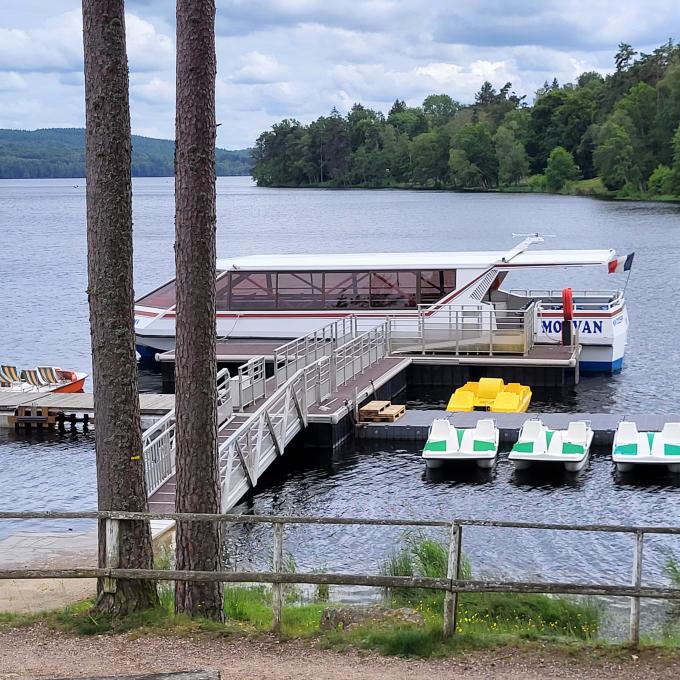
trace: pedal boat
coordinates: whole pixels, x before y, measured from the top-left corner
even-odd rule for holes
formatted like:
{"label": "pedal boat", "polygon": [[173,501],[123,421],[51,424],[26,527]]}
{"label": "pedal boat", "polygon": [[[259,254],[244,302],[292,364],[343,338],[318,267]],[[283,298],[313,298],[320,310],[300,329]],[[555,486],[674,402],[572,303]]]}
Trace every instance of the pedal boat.
{"label": "pedal boat", "polygon": [[27,369],[19,371],[14,365],[5,364],[0,366],[0,392],[45,393],[78,393],[83,392],[87,374],[79,372],[48,366],[41,366],[35,369]]}
{"label": "pedal boat", "polygon": [[675,473],[680,472],[680,423],[666,423],[661,431],[638,431],[635,422],[629,421],[622,421],[618,427],[613,441],[612,457],[618,471],[625,472],[631,471],[636,465],[666,465],[670,471]]}
{"label": "pedal boat", "polygon": [[482,378],[477,382],[468,382],[453,393],[448,403],[446,410],[450,412],[460,412],[481,411],[519,413],[526,412],[531,400],[532,393],[530,387],[516,383],[505,384],[502,378]]}
{"label": "pedal boat", "polygon": [[550,430],[538,419],[531,419],[526,421],[520,431],[519,438],[509,454],[509,459],[514,463],[516,470],[522,470],[531,466],[534,462],[557,463],[563,465],[568,472],[578,472],[585,466],[588,460],[594,432],[586,421],[572,421],[567,430]]}
{"label": "pedal boat", "polygon": [[474,428],[456,428],[446,419],[435,419],[430,428],[428,439],[422,454],[428,468],[438,468],[448,461],[475,460],[479,468],[488,469],[494,465],[498,453],[499,441],[499,431],[496,427],[494,421],[489,419],[480,419]]}

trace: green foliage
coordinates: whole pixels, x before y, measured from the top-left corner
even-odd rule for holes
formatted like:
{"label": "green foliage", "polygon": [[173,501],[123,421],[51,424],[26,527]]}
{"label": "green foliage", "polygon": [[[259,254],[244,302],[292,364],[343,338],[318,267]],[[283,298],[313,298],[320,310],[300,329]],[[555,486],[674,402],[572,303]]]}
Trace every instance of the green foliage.
{"label": "green foliage", "polygon": [[574,161],[572,154],[562,147],[558,146],[553,149],[549,156],[545,172],[545,186],[548,191],[555,192],[562,190],[566,184],[579,178],[580,174],[579,170]]}
{"label": "green foliage", "polygon": [[611,190],[619,190],[629,183],[637,183],[640,179],[639,171],[635,162],[635,154],[631,137],[632,124],[627,114],[622,113],[618,115],[612,115],[599,129],[597,135],[597,144],[593,155],[595,166],[605,186]]}
{"label": "green foliage", "polygon": [[446,94],[440,94],[436,95],[429,95],[423,102],[422,108],[425,115],[431,128],[437,128],[442,127],[450,121],[461,107],[461,105]]}
{"label": "green foliage", "polygon": [[[680,122],[680,46],[668,41],[647,55],[622,42],[614,59],[616,70],[605,77],[593,71],[583,73],[572,83],[544,82],[531,106],[506,83],[501,87],[484,81],[471,104],[462,105],[445,93],[428,95],[420,107],[411,107],[398,98],[386,115],[356,103],[344,118],[336,111],[305,126],[295,121],[282,121],[259,137],[254,153],[255,164],[253,175],[260,186],[299,186],[304,185],[390,187],[418,186],[459,189],[504,190],[522,188],[626,197],[644,196],[647,180],[659,164],[673,169],[672,194],[680,197],[680,150],[674,138]],[[576,184],[577,178],[594,179],[600,174],[603,185]],[[571,155],[561,154],[549,164],[550,156],[557,147]],[[658,192],[658,182],[651,191]],[[667,193],[653,195],[669,197]]]}
{"label": "green foliage", "polygon": [[529,161],[523,144],[517,140],[514,130],[509,126],[501,125],[496,132],[494,139],[496,153],[498,160],[498,176],[500,185],[516,185],[528,174],[529,168]]}
{"label": "green foliage", "polygon": [[[33,131],[15,130],[0,130],[0,178],[43,178],[47,177],[78,178],[85,176],[85,130],[76,128],[42,129]],[[132,176],[172,176],[174,172],[174,141],[155,139],[132,135]],[[252,162],[251,150],[228,151],[216,149],[216,169],[218,175],[249,175]]]}
{"label": "green foliage", "polygon": [[492,136],[488,127],[482,123],[471,123],[464,126],[455,133],[451,143],[452,149],[458,149],[463,151],[468,161],[477,168],[482,186],[488,188],[496,185],[498,176],[498,165]]}
{"label": "green foliage", "polygon": [[674,176],[673,171],[667,165],[659,164],[651,174],[647,182],[647,188],[649,193],[657,196],[673,194]]}
{"label": "green foliage", "polygon": [[[492,593],[471,594],[460,593],[458,607],[458,633],[498,633],[530,635],[555,635],[586,639],[596,636],[600,620],[600,609],[590,601],[535,595]],[[405,535],[403,547],[388,558],[381,566],[381,573],[392,576],[426,576],[436,578],[445,578],[447,574],[448,548],[445,543],[419,533]],[[441,627],[444,596],[443,592],[424,589],[387,589],[386,594],[393,605],[415,607],[430,623],[434,622]],[[463,579],[472,579],[472,569],[469,559],[463,555],[458,576]]]}

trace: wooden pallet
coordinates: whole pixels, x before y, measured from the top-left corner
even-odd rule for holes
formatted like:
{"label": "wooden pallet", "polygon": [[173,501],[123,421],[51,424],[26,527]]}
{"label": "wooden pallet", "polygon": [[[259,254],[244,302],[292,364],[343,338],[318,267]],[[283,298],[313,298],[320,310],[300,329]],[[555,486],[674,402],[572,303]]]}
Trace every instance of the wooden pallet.
{"label": "wooden pallet", "polygon": [[370,401],[359,410],[359,416],[360,420],[363,420],[378,416],[383,410],[391,405],[391,401]]}
{"label": "wooden pallet", "polygon": [[389,402],[371,402],[371,404],[379,403],[382,404],[387,403],[387,406],[382,407],[378,412],[372,411],[368,413],[363,413],[364,409],[360,409],[360,420],[363,422],[394,422],[404,415],[406,409],[405,405],[393,405]]}
{"label": "wooden pallet", "polygon": [[31,404],[18,406],[15,410],[15,414],[9,418],[9,424],[17,428],[30,428],[35,427],[39,429],[46,427],[52,430],[57,422],[57,411],[46,407]]}

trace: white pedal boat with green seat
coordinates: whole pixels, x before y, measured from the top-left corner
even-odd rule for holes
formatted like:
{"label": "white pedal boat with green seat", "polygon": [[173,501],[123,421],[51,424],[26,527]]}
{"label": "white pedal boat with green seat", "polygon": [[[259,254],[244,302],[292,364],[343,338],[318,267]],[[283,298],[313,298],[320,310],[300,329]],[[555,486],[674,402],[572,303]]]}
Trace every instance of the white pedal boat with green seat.
{"label": "white pedal boat with green seat", "polygon": [[498,453],[499,439],[499,431],[492,419],[480,419],[474,428],[456,428],[448,419],[435,419],[431,425],[427,441],[422,454],[428,468],[438,468],[448,461],[455,461],[474,460],[480,468],[490,469],[494,464]]}
{"label": "white pedal boat with green seat", "polygon": [[625,472],[632,470],[635,465],[667,465],[670,472],[680,472],[680,423],[666,423],[661,431],[638,431],[635,422],[629,421],[620,422],[615,435],[612,452],[612,457],[618,471]]}
{"label": "white pedal boat with green seat", "polygon": [[567,430],[550,430],[538,419],[526,420],[520,431],[518,441],[513,447],[508,458],[513,462],[517,470],[526,469],[536,462],[562,464],[567,471],[574,472],[580,471],[587,463],[593,438],[593,432],[589,424],[584,421],[572,421]]}

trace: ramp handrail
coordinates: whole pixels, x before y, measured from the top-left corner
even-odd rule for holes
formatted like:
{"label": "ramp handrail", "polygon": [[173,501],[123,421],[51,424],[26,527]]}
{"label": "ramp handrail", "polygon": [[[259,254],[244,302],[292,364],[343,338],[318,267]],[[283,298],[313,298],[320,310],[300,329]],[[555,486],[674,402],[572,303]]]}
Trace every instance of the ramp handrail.
{"label": "ramp handrail", "polygon": [[[329,358],[323,357],[317,361],[299,370],[258,408],[220,445],[218,452],[221,489],[221,502],[223,511],[232,507],[249,488],[255,487],[262,472],[279,456],[283,455],[285,447],[295,435],[307,425],[307,411],[309,406],[319,401],[330,393]],[[327,388],[322,385],[321,376],[329,375],[325,381]]]}
{"label": "ramp handrail", "polygon": [[389,355],[390,351],[390,332],[391,322],[389,318],[367,332],[361,334],[334,350],[332,358],[336,389],[349,381],[379,360]]}
{"label": "ramp handrail", "polygon": [[145,467],[147,487],[147,493],[151,496],[175,471],[175,429],[176,425],[175,410],[173,409],[143,433],[142,442],[142,455]]}
{"label": "ramp handrail", "polygon": [[[144,461],[148,496],[152,494],[162,486],[175,472],[175,453],[176,411],[173,409],[142,433],[142,456]],[[217,372],[217,410],[218,426],[231,417],[233,411],[229,370],[225,368]]]}
{"label": "ramp handrail", "polygon": [[331,356],[335,348],[344,344],[347,340],[356,336],[356,317],[352,315],[333,322],[278,347],[274,351],[274,372],[277,388],[287,380],[298,370],[316,361],[325,356]]}
{"label": "ramp handrail", "polygon": [[238,368],[237,384],[238,388],[238,408],[242,411],[249,406],[253,404],[259,399],[265,396],[266,390],[266,377],[265,360],[264,355],[252,358]]}

